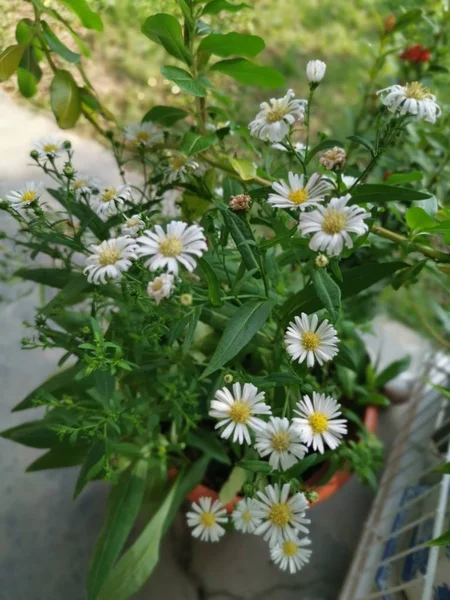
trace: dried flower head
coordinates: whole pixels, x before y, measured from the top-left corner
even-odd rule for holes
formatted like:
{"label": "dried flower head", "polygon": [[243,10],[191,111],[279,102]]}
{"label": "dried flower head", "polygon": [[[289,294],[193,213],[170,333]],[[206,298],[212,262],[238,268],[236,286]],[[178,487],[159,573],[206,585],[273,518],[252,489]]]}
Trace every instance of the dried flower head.
{"label": "dried flower head", "polygon": [[389,33],[392,32],[397,22],[396,15],[392,13],[385,18],[384,25],[385,33]]}
{"label": "dried flower head", "polygon": [[320,159],[320,163],[328,170],[342,170],[345,166],[347,155],[344,149],[337,146],[335,146],[323,154]]}
{"label": "dried flower head", "polygon": [[249,209],[251,205],[251,196],[244,194],[240,194],[235,196],[231,196],[229,202],[229,206],[231,210],[236,211],[244,211]]}

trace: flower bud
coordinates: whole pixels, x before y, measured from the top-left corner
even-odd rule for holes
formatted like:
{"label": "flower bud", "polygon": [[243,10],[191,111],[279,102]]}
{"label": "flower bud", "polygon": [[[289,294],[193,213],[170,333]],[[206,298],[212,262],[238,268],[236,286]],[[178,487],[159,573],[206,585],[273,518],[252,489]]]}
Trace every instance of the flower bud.
{"label": "flower bud", "polygon": [[185,294],[181,294],[180,299],[180,303],[184,306],[189,306],[192,304],[193,300],[192,295],[187,293],[183,293]]}
{"label": "flower bud", "polygon": [[244,194],[239,194],[239,195],[231,197],[229,201],[229,206],[231,210],[236,211],[244,211],[251,207],[251,196]]}
{"label": "flower bud", "polygon": [[32,150],[30,153],[30,157],[35,160],[37,161],[39,158],[39,152],[36,150]]}
{"label": "flower bud", "polygon": [[320,159],[320,163],[328,170],[342,170],[346,163],[347,154],[343,148],[336,146],[323,154]]}
{"label": "flower bud", "polygon": [[322,61],[318,60],[312,60],[307,63],[306,71],[307,77],[310,83],[318,85],[321,82],[325,75],[326,69],[326,63]]}
{"label": "flower bud", "polygon": [[385,33],[388,33],[392,32],[396,24],[397,19],[396,18],[395,14],[391,13],[393,14],[388,15],[385,20],[384,23],[384,29]]}
{"label": "flower bud", "polygon": [[224,375],[224,382],[227,384],[229,384],[233,382],[233,375],[229,373],[228,373]]}
{"label": "flower bud", "polygon": [[316,491],[312,490],[308,490],[310,491],[305,491],[304,494],[309,503],[313,503],[317,502],[319,498],[319,494]]}
{"label": "flower bud", "polygon": [[71,147],[71,142],[69,140],[65,140],[63,144],[64,149],[66,150],[70,150],[72,146]]}
{"label": "flower bud", "polygon": [[322,254],[318,254],[315,259],[315,263],[318,268],[324,268],[328,266],[329,262],[329,260],[326,255]]}
{"label": "flower bud", "polygon": [[71,179],[73,176],[75,172],[75,171],[72,166],[68,163],[64,166],[63,171],[64,175],[69,179]]}

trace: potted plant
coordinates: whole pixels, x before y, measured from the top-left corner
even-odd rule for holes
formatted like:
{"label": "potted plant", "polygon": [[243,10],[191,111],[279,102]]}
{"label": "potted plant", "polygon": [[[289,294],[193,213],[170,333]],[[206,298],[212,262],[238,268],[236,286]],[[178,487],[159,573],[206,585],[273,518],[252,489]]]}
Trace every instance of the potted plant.
{"label": "potted plant", "polygon": [[[45,138],[30,153],[37,167],[53,180],[45,202],[40,184],[31,182],[7,195],[0,206],[18,221],[19,231],[11,240],[26,249],[29,262],[14,274],[52,291],[36,312],[33,335],[21,341],[25,349],[61,348],[60,370],[20,402],[14,411],[43,406],[44,417],[3,432],[4,437],[46,451],[28,470],[81,465],[75,496],[93,479],[112,483],[108,511],[88,575],[88,598],[127,599],[143,584],[157,562],[160,541],[186,497],[194,501],[186,516],[194,537],[217,542],[229,527],[266,538],[273,561],[294,573],[310,560],[308,525],[314,515],[308,506],[326,493],[320,488],[348,463],[371,484],[379,461],[379,447],[367,433],[376,427],[376,404],[383,404],[355,329],[367,316],[354,310],[367,291],[402,273],[404,284],[413,279],[417,253],[425,260],[448,265],[449,255],[426,243],[419,244],[377,224],[388,202],[402,205],[430,198],[429,191],[366,180],[409,123],[436,121],[441,111],[434,97],[419,84],[381,89],[375,127],[369,137],[349,136],[359,148],[349,170],[344,141],[311,133],[310,123],[326,64],[310,60],[300,87],[308,91],[306,100],[289,90],[262,105],[247,129],[234,121],[232,99],[218,91],[212,81],[222,73],[241,83],[273,88],[284,85],[281,73],[251,61],[265,46],[261,37],[234,32],[217,33],[209,23],[216,11],[227,10],[227,3],[179,1],[180,14],[155,14],[143,23],[142,32],[178,62],[162,68],[163,75],[189,96],[183,107],[153,106],[139,123],[120,129],[72,52],[59,41],[48,20],[61,20],[58,13],[33,0],[34,18],[18,23],[17,42],[0,56],[0,67],[5,79],[18,69],[19,82],[38,80],[36,65],[41,60],[52,69],[51,104],[60,128],[73,127],[82,114],[111,145],[123,183],[97,182],[77,171],[77,161],[69,141]],[[100,17],[81,2],[71,7],[86,27],[98,28]],[[124,551],[126,541],[144,503],[147,521],[134,544]],[[141,185],[130,185],[125,169],[129,164],[142,172]],[[436,220],[427,226],[438,235],[446,225]],[[390,244],[378,247],[377,236]]]}

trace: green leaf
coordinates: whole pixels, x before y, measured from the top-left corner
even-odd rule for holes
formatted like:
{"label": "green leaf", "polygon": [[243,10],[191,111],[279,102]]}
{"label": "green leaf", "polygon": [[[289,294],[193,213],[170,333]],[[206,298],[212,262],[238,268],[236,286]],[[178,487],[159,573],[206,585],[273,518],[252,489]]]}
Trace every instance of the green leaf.
{"label": "green leaf", "polygon": [[450,220],[445,221],[437,222],[434,227],[429,229],[429,232],[433,234],[436,233],[441,233],[446,234],[450,233]]}
{"label": "green leaf", "polygon": [[103,32],[103,23],[99,14],[91,10],[86,0],[58,0],[77,15],[80,21],[85,28]]}
{"label": "green leaf", "polygon": [[423,174],[419,171],[411,171],[406,173],[395,173],[391,175],[386,179],[386,183],[390,185],[396,185],[408,183],[416,181],[420,181],[423,177]]}
{"label": "green leaf", "polygon": [[268,462],[256,460],[242,460],[238,462],[238,466],[248,471],[258,473],[265,473],[267,474],[272,472],[272,468]]}
{"label": "green leaf", "polygon": [[111,398],[114,392],[115,388],[115,379],[113,375],[108,371],[101,371],[95,370],[94,375],[95,387],[104,403],[105,407],[109,407],[111,403]]}
{"label": "green leaf", "polygon": [[392,287],[396,290],[403,286],[414,282],[420,273],[427,263],[428,259],[425,259],[410,266],[395,273],[392,279]]}
{"label": "green leaf", "polygon": [[439,465],[433,469],[433,472],[443,474],[450,474],[450,462],[447,462],[440,465]]}
{"label": "green leaf", "polygon": [[327,459],[326,455],[322,455],[317,453],[311,453],[294,465],[289,469],[285,473],[288,478],[296,478],[300,476],[308,469],[317,464]]}
{"label": "green leaf", "polygon": [[44,449],[50,448],[60,443],[60,439],[56,431],[55,431],[50,427],[50,423],[44,420],[37,421],[31,421],[9,429],[2,431],[0,435],[2,437],[29,447]]}
{"label": "green leaf", "polygon": [[222,11],[226,11],[235,13],[245,8],[250,8],[249,4],[243,3],[236,4],[226,1],[228,0],[213,0],[208,2],[204,8],[202,14],[211,14],[215,15]]}
{"label": "green leaf", "polygon": [[51,287],[55,287],[60,289],[67,285],[69,281],[72,272],[66,269],[54,268],[47,268],[43,267],[34,269],[24,268],[17,270],[14,274],[16,277],[46,285]]}
{"label": "green leaf", "polygon": [[329,138],[322,141],[308,152],[308,154],[305,160],[305,163],[308,164],[313,157],[319,152],[327,150],[336,146],[343,148],[344,144],[340,140],[334,139],[329,139]]}
{"label": "green leaf", "polygon": [[390,402],[387,397],[380,393],[373,392],[363,396],[358,397],[358,404],[363,405],[371,405],[387,407],[390,406]]}
{"label": "green leaf", "polygon": [[63,70],[58,70],[55,74],[50,87],[51,101],[51,107],[57,121],[58,125],[61,129],[65,129],[73,127],[76,123],[81,113],[81,98],[79,89],[70,72]]}
{"label": "green leaf", "polygon": [[26,470],[28,472],[33,472],[50,469],[65,468],[80,465],[83,461],[86,454],[86,448],[78,445],[76,446],[60,446],[47,452],[40,457],[28,466]]}
{"label": "green leaf", "polygon": [[207,94],[207,90],[199,81],[194,79],[190,73],[181,68],[170,66],[162,66],[160,70],[162,75],[167,79],[177,84],[180,89],[188,93],[197,97],[205,97]]}
{"label": "green leaf", "polygon": [[227,34],[217,34],[213,33],[204,38],[201,42],[198,48],[198,52],[205,52],[219,56],[226,57],[239,55],[252,58],[258,55],[265,47],[265,42],[261,37],[253,35],[232,32]]}
{"label": "green leaf", "polygon": [[352,188],[351,195],[353,203],[375,203],[399,201],[411,202],[417,200],[427,199],[431,194],[418,191],[413,189],[387,185],[385,184],[362,184]]}
{"label": "green leaf", "polygon": [[150,109],[144,116],[141,122],[146,122],[150,121],[159,123],[164,127],[170,127],[179,121],[187,117],[188,113],[185,111],[175,107],[162,106],[158,105]]}
{"label": "green leaf", "polygon": [[411,356],[406,356],[398,360],[391,363],[384,369],[376,375],[376,386],[378,389],[382,387],[391,380],[395,378],[409,367],[411,360]]}
{"label": "green leaf", "polygon": [[232,470],[227,480],[222,487],[219,493],[219,499],[222,504],[226,504],[232,501],[242,488],[247,480],[247,471],[239,466],[235,466]]}
{"label": "green leaf", "polygon": [[36,29],[32,20],[27,18],[19,20],[16,26],[15,36],[18,43],[27,45],[31,43],[36,34]]}
{"label": "green leaf", "polygon": [[256,168],[255,164],[251,161],[246,159],[242,159],[230,158],[229,160],[233,168],[239,175],[241,179],[245,181],[250,180],[254,178],[256,174]]}
{"label": "green leaf", "polygon": [[54,198],[67,210],[75,216],[79,218],[84,228],[89,228],[100,240],[109,239],[109,228],[105,222],[93,211],[91,207],[78,201],[73,201],[69,200],[63,191],[47,188],[47,192]]}
{"label": "green leaf", "polygon": [[284,79],[283,75],[273,68],[260,66],[241,58],[236,58],[217,62],[211,66],[211,70],[220,72],[231,77],[238,82],[243,84],[260,86],[269,88],[280,87],[284,85]]}
{"label": "green leaf", "polygon": [[49,47],[53,51],[65,60],[72,63],[79,63],[81,58],[80,54],[75,53],[65,46],[54,33],[49,26],[46,21],[41,21],[43,32],[44,37]]}
{"label": "green leaf", "polygon": [[138,460],[134,467],[122,474],[119,481],[112,489],[109,496],[105,523],[96,544],[89,570],[87,584],[88,600],[95,600],[126,542],[141,507],[146,484],[148,466],[146,460]]}
{"label": "green leaf", "polygon": [[422,18],[423,13],[420,8],[414,8],[402,14],[396,16],[396,21],[394,26],[393,31],[398,31],[418,21]]}
{"label": "green leaf", "polygon": [[450,530],[445,533],[439,537],[432,540],[426,545],[430,546],[446,546],[450,545]]}
{"label": "green leaf", "polygon": [[339,316],[341,304],[341,290],[339,286],[332,278],[325,269],[318,269],[313,272],[312,278],[315,290],[317,295],[329,313],[332,322],[335,322]]}
{"label": "green leaf", "polygon": [[175,17],[169,14],[159,13],[147,18],[142,27],[142,31],[148,38],[164,47],[169,54],[189,65],[192,63],[192,58],[184,43],[181,25]]}
{"label": "green leaf", "polygon": [[208,284],[208,295],[209,301],[212,306],[217,307],[221,306],[223,302],[221,298],[220,282],[216,273],[209,263],[203,258],[200,258],[197,262]]}
{"label": "green leaf", "polygon": [[375,151],[375,149],[370,141],[358,135],[351,135],[346,138],[365,147],[373,154]]}
{"label": "green leaf", "polygon": [[252,234],[246,222],[240,217],[228,209],[225,209],[221,211],[225,223],[228,228],[237,248],[241,255],[246,268],[250,271],[255,270],[255,275],[260,276],[260,266],[256,256],[257,249],[254,242]]}
{"label": "green leaf", "polygon": [[26,44],[20,44],[7,47],[0,55],[0,82],[8,80],[16,71],[22,58],[27,46]]}
{"label": "green leaf", "polygon": [[416,206],[408,209],[405,216],[407,224],[410,230],[414,232],[429,231],[433,230],[437,226],[437,221],[432,217],[425,212],[422,208]]}
{"label": "green leaf", "polygon": [[73,498],[75,499],[81,492],[90,480],[94,479],[102,470],[105,464],[105,443],[100,440],[95,440],[91,446],[86,456],[86,458],[80,470],[76,484]]}
{"label": "green leaf", "polygon": [[35,50],[33,46],[30,46],[26,48],[17,70],[17,76],[19,89],[23,96],[27,98],[34,96],[37,91],[37,85],[43,75],[37,60]]}
{"label": "green leaf", "polygon": [[187,156],[191,156],[203,152],[209,148],[215,143],[217,139],[214,133],[202,136],[192,132],[186,132],[181,142],[180,151]]}
{"label": "green leaf", "polygon": [[136,593],[148,578],[156,565],[159,557],[159,550],[165,522],[175,498],[178,479],[154,516],[150,520],[141,534],[133,545],[121,558],[106,580],[98,596],[99,600],[126,600]]}
{"label": "green leaf", "polygon": [[224,365],[237,355],[252,339],[257,332],[261,329],[267,320],[273,307],[273,301],[253,301],[245,304],[237,309],[227,323],[222,336],[212,357],[201,377],[206,377]]}
{"label": "green leaf", "polygon": [[219,440],[216,433],[209,432],[201,429],[198,429],[189,433],[187,441],[188,446],[197,448],[213,459],[214,459],[223,464],[229,465],[231,462],[225,449],[223,444]]}
{"label": "green leaf", "polygon": [[187,352],[193,340],[202,311],[203,306],[199,306],[194,308],[191,315],[188,326],[184,341],[183,342],[183,352]]}

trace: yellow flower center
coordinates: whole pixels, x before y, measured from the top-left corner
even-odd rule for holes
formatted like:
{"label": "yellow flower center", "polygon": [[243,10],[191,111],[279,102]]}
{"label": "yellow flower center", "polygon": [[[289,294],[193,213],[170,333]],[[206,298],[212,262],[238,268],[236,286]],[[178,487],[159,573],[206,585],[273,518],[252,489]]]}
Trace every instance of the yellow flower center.
{"label": "yellow flower center", "polygon": [[328,421],[328,417],[323,413],[319,412],[315,412],[309,416],[308,420],[312,430],[314,434],[320,434],[329,429]]}
{"label": "yellow flower center", "polygon": [[279,527],[284,527],[289,524],[292,516],[292,512],[289,506],[285,503],[275,503],[271,508],[269,514],[269,518],[271,522],[275,525]]}
{"label": "yellow flower center", "polygon": [[241,517],[242,515],[242,519],[245,523],[249,523],[252,519],[252,516],[249,510],[247,509],[243,511]]}
{"label": "yellow flower center", "polygon": [[115,188],[107,188],[102,191],[102,201],[106,203],[106,202],[110,202],[114,200],[117,195],[117,189]]}
{"label": "yellow flower center", "polygon": [[128,228],[129,227],[134,227],[139,225],[139,220],[136,218],[132,218],[128,220],[126,224]]}
{"label": "yellow flower center", "polygon": [[136,140],[139,142],[144,142],[148,140],[149,139],[149,135],[148,132],[144,131],[141,131],[136,134]]}
{"label": "yellow flower center", "polygon": [[417,100],[423,100],[431,98],[431,93],[429,89],[425,87],[419,82],[415,81],[416,82],[409,83],[405,85],[405,94],[407,98],[411,98]]}
{"label": "yellow flower center", "polygon": [[287,557],[292,557],[296,556],[297,552],[297,546],[292,541],[288,540],[283,543],[283,554]]}
{"label": "yellow flower center", "polygon": [[163,282],[161,278],[156,278],[152,283],[152,289],[155,293],[156,292],[162,289],[163,285]]}
{"label": "yellow flower center", "polygon": [[99,257],[99,262],[101,266],[113,265],[117,262],[120,257],[120,250],[113,248],[107,248],[102,251]]}
{"label": "yellow flower center", "polygon": [[300,189],[294,190],[289,193],[288,197],[290,201],[297,205],[304,203],[308,198],[308,191],[305,189],[307,188],[304,188]]}
{"label": "yellow flower center", "polygon": [[282,120],[286,114],[287,112],[286,108],[280,107],[276,107],[269,110],[266,115],[266,120],[270,123],[275,123]]}
{"label": "yellow flower center", "polygon": [[311,331],[307,331],[302,334],[302,345],[304,349],[308,351],[312,351],[316,350],[319,346],[321,341],[319,335]]}
{"label": "yellow flower center", "polygon": [[214,514],[210,512],[203,512],[200,516],[200,521],[202,525],[206,528],[210,528],[214,526],[216,522],[216,519]]}
{"label": "yellow flower center", "polygon": [[36,191],[32,190],[28,190],[22,194],[21,201],[22,202],[26,203],[30,203],[34,201],[36,199],[37,195]]}
{"label": "yellow flower center", "polygon": [[234,402],[230,409],[229,414],[230,419],[234,422],[240,424],[245,424],[249,419],[251,415],[251,410],[250,405],[246,402],[242,400],[239,400]]}
{"label": "yellow flower center", "polygon": [[168,237],[162,240],[159,245],[159,249],[161,253],[166,257],[176,257],[182,252],[183,248],[183,243],[181,238],[175,236],[173,237]]}
{"label": "yellow flower center", "polygon": [[56,144],[52,143],[47,143],[49,144],[45,144],[43,147],[44,152],[48,154],[56,152],[60,149],[59,148]]}
{"label": "yellow flower center", "polygon": [[88,183],[86,179],[79,179],[75,181],[74,181],[72,185],[73,189],[79,189],[83,187],[87,186]]}
{"label": "yellow flower center", "polygon": [[345,227],[347,223],[347,215],[343,212],[330,209],[324,213],[323,221],[322,226],[322,230],[326,233],[330,235],[338,233],[342,231]]}
{"label": "yellow flower center", "polygon": [[271,445],[274,450],[278,452],[283,452],[289,449],[290,445],[290,441],[288,433],[284,431],[276,433],[272,436]]}
{"label": "yellow flower center", "polygon": [[182,168],[186,164],[187,160],[188,159],[183,156],[180,156],[176,157],[172,157],[170,161],[171,166],[173,170],[178,170]]}

